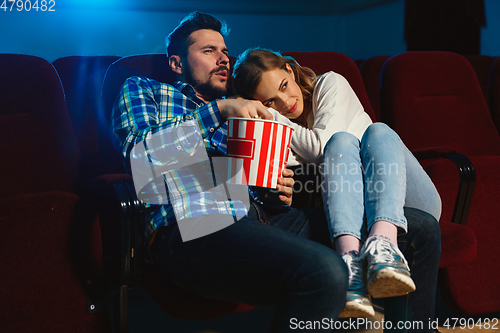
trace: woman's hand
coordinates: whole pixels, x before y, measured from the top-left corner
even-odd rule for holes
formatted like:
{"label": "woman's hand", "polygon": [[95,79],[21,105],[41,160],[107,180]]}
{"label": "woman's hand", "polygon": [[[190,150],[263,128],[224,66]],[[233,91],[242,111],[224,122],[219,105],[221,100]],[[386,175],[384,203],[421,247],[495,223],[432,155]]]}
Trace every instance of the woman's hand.
{"label": "woman's hand", "polygon": [[283,177],[278,178],[278,181],[277,190],[283,193],[279,195],[279,198],[283,203],[291,206],[292,202],[294,180],[293,177],[294,173],[291,169],[287,169],[285,168],[282,173]]}

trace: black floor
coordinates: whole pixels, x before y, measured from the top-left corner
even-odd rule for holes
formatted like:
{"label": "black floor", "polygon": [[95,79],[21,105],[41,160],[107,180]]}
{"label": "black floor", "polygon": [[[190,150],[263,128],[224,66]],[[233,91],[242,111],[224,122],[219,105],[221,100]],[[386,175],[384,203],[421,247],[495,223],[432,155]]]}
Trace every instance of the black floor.
{"label": "black floor", "polygon": [[[129,292],[128,332],[131,333],[238,333],[266,333],[270,324],[276,308],[261,308],[249,312],[216,318],[204,321],[200,321],[182,320],[170,317],[162,311],[147,293],[142,288],[138,287]],[[449,309],[439,295],[439,290],[436,305],[436,318],[439,319],[440,324],[447,318],[460,318],[461,316]],[[493,318],[498,318],[498,314],[487,316]]]}
{"label": "black floor", "polygon": [[216,318],[204,321],[197,321],[181,320],[173,318],[165,314],[148,295],[142,288],[137,288],[129,292],[129,314],[128,319],[129,323],[128,328],[128,333],[234,333],[266,333],[275,310],[274,308],[261,308],[249,312]]}

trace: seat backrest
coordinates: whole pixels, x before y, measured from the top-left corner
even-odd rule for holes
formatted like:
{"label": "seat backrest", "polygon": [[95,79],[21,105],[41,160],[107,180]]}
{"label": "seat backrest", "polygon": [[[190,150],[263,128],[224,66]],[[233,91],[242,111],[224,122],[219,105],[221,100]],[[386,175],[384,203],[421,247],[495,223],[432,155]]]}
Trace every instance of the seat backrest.
{"label": "seat backrest", "polygon": [[331,71],[338,73],[346,78],[363,106],[365,110],[374,122],[377,119],[369,100],[357,65],[353,60],[344,54],[331,51],[324,51],[322,52],[283,52],[282,54],[293,58],[302,66],[310,68],[318,75]]}
{"label": "seat backrest", "polygon": [[100,103],[102,83],[104,76],[109,65],[120,58],[119,56],[68,56],[56,59],[53,63],[61,79],[65,93],[67,107],[78,142],[81,154],[81,165],[82,177],[87,181],[103,173],[101,169],[101,161],[99,153],[100,145],[99,130],[99,123],[103,118],[102,104]]}
{"label": "seat backrest", "polygon": [[489,91],[490,109],[492,117],[497,129],[498,133],[500,133],[500,56],[493,61],[490,72]]}
{"label": "seat backrest", "polygon": [[75,187],[78,174],[79,150],[66,107],[62,85],[54,66],[44,59],[35,56],[15,54],[0,54],[0,153],[2,157],[0,167],[0,260],[4,265],[0,287],[1,330],[7,332],[74,332],[110,332],[109,314],[105,312],[90,315],[84,288],[91,275],[98,274],[102,256],[100,251],[101,245],[97,219],[84,206],[78,195],[69,192],[79,190]]}
{"label": "seat backrest", "polygon": [[381,76],[381,107],[382,117],[401,137],[410,150],[440,146],[455,147],[458,152],[467,156],[500,155],[500,137],[496,130],[491,118],[474,70],[466,58],[455,53],[435,51],[415,51],[402,53],[389,58],[384,65]]}
{"label": "seat backrest", "polygon": [[2,159],[0,166],[0,197],[12,196],[30,193],[36,193],[56,190],[69,191],[73,189],[78,170],[79,150],[69,117],[67,112],[63,90],[58,74],[52,65],[44,59],[35,56],[15,54],[0,54],[0,123],[0,152]]}
{"label": "seat backrest", "polygon": [[360,66],[360,71],[368,97],[373,108],[376,117],[380,122],[385,120],[381,118],[380,105],[380,76],[383,65],[390,56],[374,56],[363,61]]}
{"label": "seat backrest", "polygon": [[490,103],[488,95],[488,89],[490,73],[491,66],[495,58],[491,56],[483,55],[467,55],[466,58],[470,63],[476,73],[476,75],[488,107]]}
{"label": "seat backrest", "polygon": [[97,152],[98,148],[98,136],[96,124],[101,113],[99,100],[101,95],[102,82],[107,69],[109,65],[120,58],[119,56],[69,56],[56,59],[53,63],[61,79],[65,93],[67,107],[79,145],[82,154],[93,154]]}
{"label": "seat backrest", "polygon": [[109,65],[120,58],[119,56],[70,56],[57,59],[53,63],[61,79],[64,89],[66,97],[66,104],[80,149],[81,155],[81,167],[80,167],[82,179],[87,182],[91,179],[105,173],[113,171],[103,167],[103,159],[100,153],[101,145],[101,140],[99,134],[99,123],[108,121],[104,119],[104,110],[102,110],[101,95],[102,82],[107,69]]}
{"label": "seat backrest", "polygon": [[102,104],[103,116],[99,123],[100,143],[100,154],[103,164],[102,168],[111,173],[122,172],[126,172],[126,168],[123,165],[122,159],[120,155],[115,149],[112,143],[110,135],[111,132],[110,121],[113,105],[123,84],[127,78],[134,76],[144,76],[157,81],[172,84],[175,80],[175,73],[169,68],[167,56],[163,53],[161,54],[143,54],[124,57],[116,61],[109,66],[104,78],[102,88]]}
{"label": "seat backrest", "polygon": [[358,67],[359,68],[364,61],[366,59],[358,59],[354,60],[354,61]]}
{"label": "seat backrest", "polygon": [[116,61],[109,66],[104,79],[102,89],[102,98],[103,108],[106,113],[106,119],[109,120],[114,102],[125,80],[130,77],[135,76],[144,76],[162,82],[169,83],[173,83],[175,79],[175,75],[168,66],[168,60],[165,54],[143,54],[124,57]]}
{"label": "seat backrest", "polygon": [[[104,79],[102,89],[102,109],[104,113],[103,118],[100,122],[100,137],[105,138],[100,141],[101,156],[108,161],[106,169],[111,170],[116,169],[118,164],[121,164],[121,158],[113,147],[110,137],[110,119],[114,102],[125,80],[130,77],[135,76],[143,76],[163,83],[173,84],[176,78],[175,73],[170,69],[167,56],[163,54],[147,54],[135,55],[121,58],[109,66]],[[230,56],[231,69],[235,61],[234,57]],[[228,83],[228,87],[231,87],[231,76]],[[228,94],[232,94],[229,90]]]}

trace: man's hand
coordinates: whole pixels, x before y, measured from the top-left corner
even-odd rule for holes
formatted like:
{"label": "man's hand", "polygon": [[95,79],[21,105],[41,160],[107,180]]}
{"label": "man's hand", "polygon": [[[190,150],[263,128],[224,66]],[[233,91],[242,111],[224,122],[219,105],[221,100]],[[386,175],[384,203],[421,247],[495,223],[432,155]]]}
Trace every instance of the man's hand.
{"label": "man's hand", "polygon": [[259,117],[263,119],[270,120],[274,119],[272,115],[264,105],[259,101],[242,99],[240,98],[231,98],[223,100],[218,100],[217,102],[222,118],[225,120],[229,118],[239,117],[242,118],[254,118]]}
{"label": "man's hand", "polygon": [[283,203],[291,206],[292,202],[293,190],[294,181],[293,177],[294,173],[291,169],[284,169],[282,173],[283,177],[278,178],[278,181],[277,190],[283,193],[279,195],[279,198]]}

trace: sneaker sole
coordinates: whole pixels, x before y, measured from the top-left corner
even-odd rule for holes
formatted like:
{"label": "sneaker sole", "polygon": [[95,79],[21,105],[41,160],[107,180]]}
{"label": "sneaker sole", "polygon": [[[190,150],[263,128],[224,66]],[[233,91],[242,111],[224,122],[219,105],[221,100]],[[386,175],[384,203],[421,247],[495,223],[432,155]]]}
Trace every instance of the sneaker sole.
{"label": "sneaker sole", "polygon": [[378,271],[375,276],[371,278],[368,282],[368,291],[371,296],[375,298],[385,298],[405,295],[415,290],[416,286],[411,278],[403,274],[395,272],[394,270],[388,269],[383,269]]}
{"label": "sneaker sole", "polygon": [[369,317],[373,317],[375,314],[374,308],[370,305],[362,305],[355,301],[350,301],[352,302],[347,302],[344,308],[340,314],[339,314],[338,318],[348,318]]}

